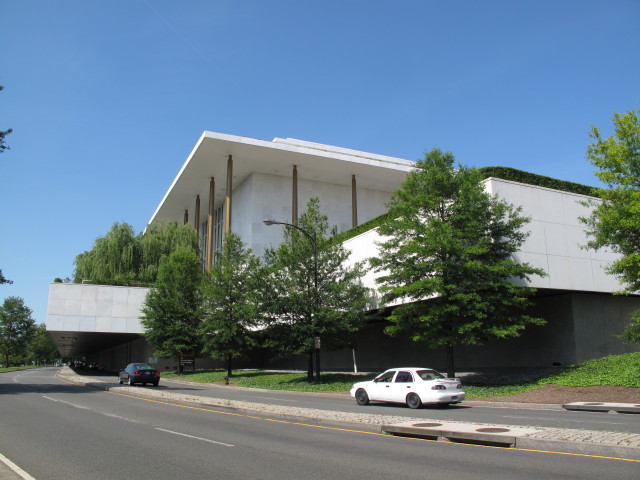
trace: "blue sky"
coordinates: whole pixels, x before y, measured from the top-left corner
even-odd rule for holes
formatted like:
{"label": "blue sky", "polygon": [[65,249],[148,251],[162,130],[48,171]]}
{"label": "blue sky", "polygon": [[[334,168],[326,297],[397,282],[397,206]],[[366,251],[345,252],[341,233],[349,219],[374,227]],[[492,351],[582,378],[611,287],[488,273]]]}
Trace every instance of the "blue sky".
{"label": "blue sky", "polygon": [[48,286],[55,277],[73,276],[73,260],[117,221],[130,223],[137,232],[142,230],[202,132],[206,130],[268,140],[288,137],[416,160],[433,147],[453,152],[460,163],[473,166],[502,165],[589,185],[599,185],[585,154],[591,124],[610,135],[612,114],[640,107],[640,3],[636,0],[445,1],[437,0],[270,1],[262,0],[0,0],[0,106],[0,130],[15,129],[5,140],[12,149],[0,155],[0,269],[15,284],[0,286],[0,301],[9,296],[22,296],[39,324],[45,322]]}

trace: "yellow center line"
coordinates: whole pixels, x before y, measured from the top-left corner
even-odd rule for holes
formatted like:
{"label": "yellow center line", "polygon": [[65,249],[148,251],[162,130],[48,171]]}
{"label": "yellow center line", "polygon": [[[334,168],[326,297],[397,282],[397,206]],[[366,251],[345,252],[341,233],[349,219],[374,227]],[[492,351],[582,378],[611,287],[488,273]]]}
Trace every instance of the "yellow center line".
{"label": "yellow center line", "polygon": [[[640,463],[640,460],[634,459],[567,452],[559,452],[543,450],[519,448],[516,447],[510,448],[486,445],[469,444],[453,442],[445,442],[423,438],[395,436],[384,433],[380,433],[330,426],[310,424],[301,422],[264,417],[247,414],[222,411],[208,408],[184,405],[142,397],[134,395],[114,392],[106,390],[104,393],[175,407],[218,414],[277,423],[336,431],[385,437],[391,439],[405,440],[435,443],[453,445],[461,447],[476,447],[498,449],[504,451],[512,451],[540,453],[613,460]],[[61,380],[73,385],[79,385],[69,380],[58,377]]]}

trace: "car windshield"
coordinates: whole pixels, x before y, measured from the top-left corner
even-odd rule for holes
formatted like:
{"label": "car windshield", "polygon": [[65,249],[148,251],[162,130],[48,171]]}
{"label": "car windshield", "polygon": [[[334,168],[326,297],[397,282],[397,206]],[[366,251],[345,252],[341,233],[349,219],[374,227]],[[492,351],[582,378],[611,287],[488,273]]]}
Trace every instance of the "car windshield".
{"label": "car windshield", "polygon": [[420,377],[421,379],[427,381],[437,379],[441,379],[445,378],[443,375],[438,372],[434,370],[419,370],[416,372]]}

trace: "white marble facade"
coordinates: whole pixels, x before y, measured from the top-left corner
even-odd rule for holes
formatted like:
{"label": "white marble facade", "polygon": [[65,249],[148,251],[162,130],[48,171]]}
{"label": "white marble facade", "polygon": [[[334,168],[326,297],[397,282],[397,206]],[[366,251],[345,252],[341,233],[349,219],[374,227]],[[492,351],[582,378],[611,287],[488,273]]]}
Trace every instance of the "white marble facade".
{"label": "white marble facade", "polygon": [[140,287],[126,287],[80,284],[50,283],[46,327],[51,331],[93,332],[100,333],[132,333],[139,334],[143,332],[142,326],[139,319],[146,295],[149,289]]}

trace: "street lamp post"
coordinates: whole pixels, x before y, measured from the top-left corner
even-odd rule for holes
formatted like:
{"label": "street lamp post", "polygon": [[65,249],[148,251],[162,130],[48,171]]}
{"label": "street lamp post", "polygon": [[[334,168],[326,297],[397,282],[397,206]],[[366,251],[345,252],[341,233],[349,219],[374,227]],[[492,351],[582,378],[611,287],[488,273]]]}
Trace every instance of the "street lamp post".
{"label": "street lamp post", "polygon": [[[289,226],[298,230],[305,235],[310,242],[313,248],[314,262],[314,278],[315,302],[314,314],[316,313],[318,298],[318,272],[317,249],[317,239],[315,231],[312,235],[307,231],[296,225],[271,219],[266,219],[262,221],[266,226],[277,225],[284,225]],[[316,354],[316,381],[320,382],[320,338],[318,335],[314,340],[314,346]]]}

